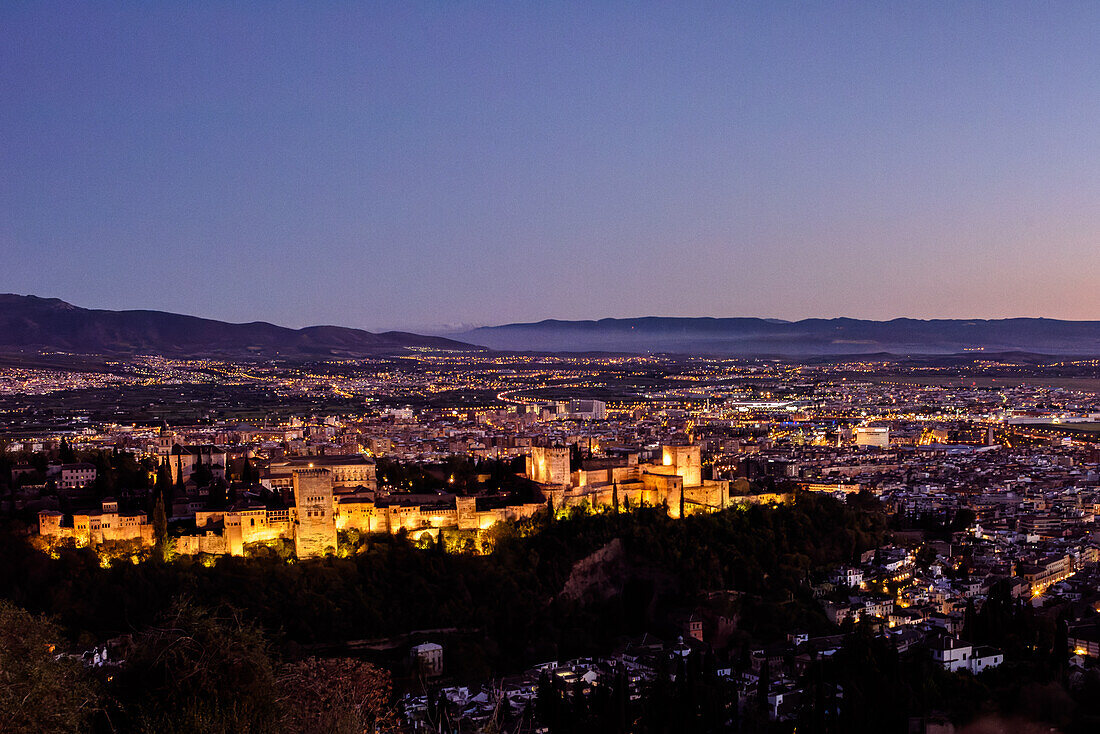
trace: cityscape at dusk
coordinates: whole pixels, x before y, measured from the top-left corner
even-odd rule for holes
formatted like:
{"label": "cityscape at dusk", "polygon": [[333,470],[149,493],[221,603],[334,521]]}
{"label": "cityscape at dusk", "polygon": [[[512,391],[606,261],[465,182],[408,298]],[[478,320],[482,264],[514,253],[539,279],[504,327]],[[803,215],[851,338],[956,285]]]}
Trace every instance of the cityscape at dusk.
{"label": "cityscape at dusk", "polygon": [[10,2],[0,11],[0,567],[0,734],[394,734],[1031,734],[1100,732],[1100,137],[1100,78],[1094,73],[1100,6],[1086,2],[754,3],[82,3]]}

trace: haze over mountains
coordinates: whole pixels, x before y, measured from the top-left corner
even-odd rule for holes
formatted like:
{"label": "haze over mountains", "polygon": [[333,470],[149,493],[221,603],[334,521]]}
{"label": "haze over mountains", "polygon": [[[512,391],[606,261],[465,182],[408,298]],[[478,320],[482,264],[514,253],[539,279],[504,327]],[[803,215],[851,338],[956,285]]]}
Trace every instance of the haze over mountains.
{"label": "haze over mountains", "polygon": [[817,356],[886,353],[903,355],[930,354],[953,354],[966,351],[1009,352],[1015,351],[1054,355],[1100,356],[1100,321],[1063,321],[1039,318],[1018,318],[994,320],[931,320],[901,319],[878,321],[843,318],[793,321],[753,318],[688,318],[650,317],[627,319],[603,319],[596,321],[546,321],[486,327],[452,335],[457,339],[499,350],[530,351],[593,351],[637,353],[663,352],[734,356]]}
{"label": "haze over mountains", "polygon": [[0,352],[43,350],[103,354],[158,354],[168,356],[240,355],[287,356],[369,355],[415,348],[472,349],[468,345],[445,338],[392,331],[378,334],[357,329],[333,326],[315,326],[297,330],[262,322],[235,324],[190,316],[143,310],[119,311],[84,309],[58,299],[0,293]]}
{"label": "haze over mountains", "polygon": [[589,321],[547,321],[476,328],[447,338],[394,331],[375,333],[347,327],[321,326],[293,329],[262,322],[237,324],[190,316],[145,310],[119,311],[84,309],[57,299],[0,293],[0,352],[61,351],[101,354],[161,354],[167,356],[278,356],[292,357],[361,356],[406,351],[410,348],[470,350],[480,347],[503,351],[652,353],[656,352],[726,356],[822,357],[859,354],[940,355],[977,351],[1084,356],[1100,355],[1100,321],[1065,321],[1037,318],[989,320],[906,320],[876,321],[844,318],[789,321],[753,318],[686,318],[654,317]]}

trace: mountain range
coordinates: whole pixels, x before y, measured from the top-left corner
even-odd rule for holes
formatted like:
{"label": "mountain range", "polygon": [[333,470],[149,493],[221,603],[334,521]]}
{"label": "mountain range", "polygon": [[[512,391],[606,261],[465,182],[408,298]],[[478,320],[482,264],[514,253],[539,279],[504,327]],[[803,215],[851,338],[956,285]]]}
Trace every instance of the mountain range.
{"label": "mountain range", "polygon": [[365,356],[422,349],[476,350],[482,348],[504,351],[547,352],[671,353],[728,356],[824,357],[861,354],[940,355],[976,352],[1087,356],[1100,355],[1100,321],[1066,321],[1038,318],[986,320],[941,319],[935,320],[900,319],[878,321],[843,318],[790,321],[754,318],[687,318],[655,317],[585,321],[550,320],[483,327],[443,337],[392,331],[377,333],[347,327],[321,326],[293,329],[262,322],[237,324],[151,310],[113,311],[81,308],[54,298],[0,294],[0,353],[43,351],[95,354],[159,354],[167,356],[279,356],[288,357]]}
{"label": "mountain range", "polygon": [[452,335],[456,339],[498,350],[562,352],[586,352],[591,351],[637,353],[659,352],[730,356],[785,356],[798,357],[887,353],[896,355],[949,354],[974,351],[997,352],[1028,352],[1041,354],[1085,356],[1100,355],[1100,321],[1066,321],[1038,318],[1016,318],[992,320],[956,319],[923,320],[902,318],[886,321],[840,318],[793,321],[753,318],[690,318],[650,317],[591,321],[550,320],[480,328]]}
{"label": "mountain range", "polygon": [[404,351],[413,348],[470,350],[476,347],[446,338],[393,331],[377,333],[337,326],[321,326],[293,329],[262,322],[236,324],[196,317],[149,310],[115,311],[79,308],[59,299],[0,293],[0,351],[5,353],[43,350],[101,354],[156,354],[168,356],[285,356],[290,357],[355,356]]}

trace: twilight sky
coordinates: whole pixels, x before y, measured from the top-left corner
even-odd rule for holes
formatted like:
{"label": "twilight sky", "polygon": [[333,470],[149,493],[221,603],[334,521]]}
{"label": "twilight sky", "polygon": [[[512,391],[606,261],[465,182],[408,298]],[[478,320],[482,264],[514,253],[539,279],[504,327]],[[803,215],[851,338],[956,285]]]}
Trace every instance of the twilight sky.
{"label": "twilight sky", "polygon": [[391,3],[11,2],[0,5],[0,291],[59,297],[84,307],[161,309],[234,321],[266,320],[291,326],[328,323],[375,329],[607,316],[930,317],[1041,316],[1100,320],[1100,3],[839,3],[395,2]]}

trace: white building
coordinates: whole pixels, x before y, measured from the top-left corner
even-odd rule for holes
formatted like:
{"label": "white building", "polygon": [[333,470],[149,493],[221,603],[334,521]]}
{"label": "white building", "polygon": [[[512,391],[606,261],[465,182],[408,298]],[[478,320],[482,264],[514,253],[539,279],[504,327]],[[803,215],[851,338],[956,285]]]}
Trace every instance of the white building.
{"label": "white building", "polygon": [[882,427],[860,426],[855,428],[855,442],[856,446],[887,448],[889,447],[889,427]]}
{"label": "white building", "polygon": [[975,674],[979,673],[986,669],[999,666],[1003,661],[1003,653],[993,648],[983,646],[975,647],[952,636],[943,636],[930,645],[933,659],[951,673],[965,670]]}
{"label": "white building", "polygon": [[832,579],[835,584],[851,587],[860,587],[863,582],[863,571],[858,568],[848,566],[844,566],[837,570]]}
{"label": "white building", "polygon": [[83,463],[65,464],[60,467],[58,487],[61,489],[77,489],[85,487],[95,482],[97,474],[95,466],[89,463],[81,462]]}
{"label": "white building", "polygon": [[410,648],[410,659],[415,669],[426,678],[433,678],[443,676],[443,648],[437,643],[423,643]]}
{"label": "white building", "polygon": [[569,414],[573,419],[601,420],[606,418],[606,403],[598,400],[571,400],[568,409]]}

